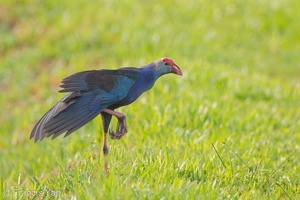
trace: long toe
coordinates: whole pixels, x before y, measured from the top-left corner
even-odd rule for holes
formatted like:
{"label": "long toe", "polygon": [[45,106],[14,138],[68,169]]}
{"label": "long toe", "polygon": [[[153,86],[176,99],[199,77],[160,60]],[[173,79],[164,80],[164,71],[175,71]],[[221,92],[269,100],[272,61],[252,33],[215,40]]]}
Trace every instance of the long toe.
{"label": "long toe", "polygon": [[111,139],[121,139],[125,134],[126,133],[118,132],[115,133],[113,132],[108,133],[110,134]]}

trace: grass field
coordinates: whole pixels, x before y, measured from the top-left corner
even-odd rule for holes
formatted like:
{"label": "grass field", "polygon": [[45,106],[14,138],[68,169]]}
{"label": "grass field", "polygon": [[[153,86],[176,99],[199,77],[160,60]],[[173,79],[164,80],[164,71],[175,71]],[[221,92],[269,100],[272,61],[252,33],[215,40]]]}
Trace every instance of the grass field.
{"label": "grass field", "polygon": [[[0,118],[1,139],[0,144],[0,195],[5,199],[214,199],[300,199],[300,36],[300,2],[295,0],[251,1],[226,0],[222,1],[132,1],[81,1],[53,0],[49,1],[27,0],[1,0],[0,7]],[[31,130],[40,117],[64,95],[57,93],[61,79],[80,70],[114,68],[143,65],[165,56],[173,59],[183,72],[184,76],[167,75],[159,79],[153,88],[134,103],[118,110],[126,114],[129,131],[121,140],[109,140],[109,177],[105,178],[101,148],[103,137],[100,116],[65,139],[61,137],[54,140],[47,139],[37,143],[28,140]],[[115,127],[116,121],[110,126]]]}

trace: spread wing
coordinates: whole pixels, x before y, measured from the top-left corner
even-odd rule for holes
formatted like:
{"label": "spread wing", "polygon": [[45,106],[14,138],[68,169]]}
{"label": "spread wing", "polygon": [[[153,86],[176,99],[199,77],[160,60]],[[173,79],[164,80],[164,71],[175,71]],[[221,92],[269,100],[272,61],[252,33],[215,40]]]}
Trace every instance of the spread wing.
{"label": "spread wing", "polygon": [[46,137],[52,136],[52,140],[66,131],[64,138],[86,124],[100,114],[102,110],[124,98],[135,81],[134,78],[135,71],[128,76],[127,74],[119,70],[94,70],[90,71],[80,72],[63,79],[60,92],[70,92],[50,109],[36,124],[31,132],[30,139],[34,138],[35,141],[42,140]]}

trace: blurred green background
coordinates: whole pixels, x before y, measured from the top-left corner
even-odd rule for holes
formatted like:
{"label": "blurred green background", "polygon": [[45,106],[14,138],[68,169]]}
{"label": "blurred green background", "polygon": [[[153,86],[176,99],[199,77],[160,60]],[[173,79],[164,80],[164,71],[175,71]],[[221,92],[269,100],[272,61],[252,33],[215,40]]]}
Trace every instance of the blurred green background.
{"label": "blurred green background", "polygon": [[[268,198],[299,198],[300,186],[299,154],[300,128],[299,122],[300,90],[300,2],[295,0],[211,1],[113,1],[53,0],[49,1],[27,0],[0,0],[0,115],[1,138],[0,143],[0,177],[5,188],[23,190],[39,190],[44,187],[61,192],[59,197],[44,195],[43,198],[71,198],[154,199],[180,199],[197,198],[201,199]],[[182,69],[184,76],[180,77],[168,75],[159,79],[154,88],[133,104],[119,110],[127,114],[129,133],[120,141],[109,140],[111,176],[106,180],[102,170],[103,164],[101,152],[102,130],[100,117],[96,119],[67,138],[47,139],[36,144],[28,139],[32,128],[37,120],[56,102],[64,95],[58,93],[60,81],[65,77],[76,72],[92,69],[115,68],[132,66],[139,67],[162,57],[170,57]]]}

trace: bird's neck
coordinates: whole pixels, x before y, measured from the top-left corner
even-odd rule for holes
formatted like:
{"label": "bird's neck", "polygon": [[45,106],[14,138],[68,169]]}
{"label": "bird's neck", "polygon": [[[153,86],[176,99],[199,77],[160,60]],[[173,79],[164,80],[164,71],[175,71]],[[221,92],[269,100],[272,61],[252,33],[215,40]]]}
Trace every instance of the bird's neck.
{"label": "bird's neck", "polygon": [[143,68],[144,71],[148,76],[152,76],[153,78],[154,83],[157,79],[163,75],[167,74],[169,72],[160,71],[162,70],[157,69],[156,65],[155,65],[151,63],[147,65],[140,68]]}

